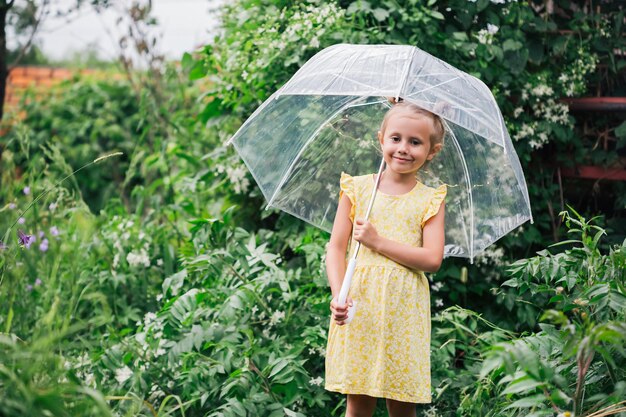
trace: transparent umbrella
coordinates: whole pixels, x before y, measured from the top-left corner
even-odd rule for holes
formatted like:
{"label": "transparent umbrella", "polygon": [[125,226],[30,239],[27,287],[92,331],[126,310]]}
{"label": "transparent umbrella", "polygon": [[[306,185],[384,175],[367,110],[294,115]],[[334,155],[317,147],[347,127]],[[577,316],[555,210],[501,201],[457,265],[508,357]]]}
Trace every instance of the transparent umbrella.
{"label": "transparent umbrella", "polygon": [[276,207],[326,231],[331,230],[338,202],[340,173],[345,172],[354,176],[378,171],[381,155],[376,135],[384,115],[390,105],[388,97],[400,97],[438,115],[443,119],[446,131],[443,149],[427,168],[420,171],[420,181],[434,187],[444,183],[449,186],[446,200],[445,255],[473,259],[496,240],[532,217],[527,189],[522,170],[500,111],[488,87],[478,79],[413,46],[338,44],[322,50],[308,61],[293,77],[258,108],[230,140],[254,177],[270,207]]}

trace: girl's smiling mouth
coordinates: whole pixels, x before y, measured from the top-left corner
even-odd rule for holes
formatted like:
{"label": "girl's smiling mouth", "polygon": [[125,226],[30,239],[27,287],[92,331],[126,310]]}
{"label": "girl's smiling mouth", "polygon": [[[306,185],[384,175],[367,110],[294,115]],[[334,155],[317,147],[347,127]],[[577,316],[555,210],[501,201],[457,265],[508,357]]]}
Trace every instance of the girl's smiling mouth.
{"label": "girl's smiling mouth", "polygon": [[405,162],[412,162],[412,159],[403,158],[398,156],[393,156],[394,159]]}

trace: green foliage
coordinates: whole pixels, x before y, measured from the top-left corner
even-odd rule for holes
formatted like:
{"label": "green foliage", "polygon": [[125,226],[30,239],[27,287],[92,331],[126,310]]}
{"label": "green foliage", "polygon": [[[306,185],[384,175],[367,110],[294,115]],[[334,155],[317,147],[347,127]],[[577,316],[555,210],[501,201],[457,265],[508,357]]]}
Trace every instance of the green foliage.
{"label": "green foliage", "polygon": [[561,213],[573,238],[552,246],[574,245],[562,253],[553,254],[546,250],[539,252],[538,256],[516,262],[508,269],[512,277],[502,285],[515,288],[519,302],[532,304],[543,322],[540,331],[509,342],[497,344],[487,351],[481,374],[481,387],[467,403],[468,415],[474,415],[481,409],[485,416],[517,415],[524,410],[531,416],[552,415],[555,409],[572,411],[574,415],[587,415],[602,408],[618,402],[626,392],[626,243],[610,248],[607,254],[600,251],[600,241],[606,231],[572,211]]}
{"label": "green foliage", "polygon": [[[239,0],[223,9],[223,33],[195,55],[184,56],[181,70],[168,66],[161,81],[142,85],[123,79],[76,78],[44,99],[27,103],[25,120],[13,129],[1,154],[0,235],[0,415],[244,416],[249,415],[327,416],[343,414],[345,400],[322,389],[329,295],[323,266],[327,235],[275,210],[263,210],[264,201],[242,163],[225,143],[247,116],[317,50],[336,42],[412,43],[485,80],[494,90],[527,172],[536,223],[518,229],[470,266],[448,260],[433,280],[432,376],[434,404],[420,408],[428,416],[490,416],[553,415],[569,409],[578,416],[599,417],[603,408],[619,402],[626,389],[624,347],[624,246],[621,231],[606,231],[575,213],[563,215],[572,239],[532,257],[535,251],[559,240],[558,189],[541,157],[543,151],[573,150],[577,162],[603,151],[576,140],[572,116],[560,105],[560,97],[584,94],[595,75],[593,65],[608,64],[609,71],[620,69],[611,52],[622,47],[620,12],[612,10],[605,17],[576,12],[573,20],[561,23],[558,16],[541,16],[524,2],[448,1],[302,3],[283,0]],[[100,155],[119,150],[125,153],[122,158],[110,158],[59,184],[60,179]],[[38,239],[29,246],[18,244],[17,229]],[[530,139],[544,141],[542,150],[534,149]],[[380,403],[375,416],[386,415]],[[565,26],[573,33],[554,32]],[[26,210],[43,191],[43,198]]]}
{"label": "green foliage", "polygon": [[31,345],[15,337],[2,334],[0,338],[0,352],[2,359],[0,363],[0,414],[8,416],[27,416],[44,415],[58,417],[74,415],[95,416],[113,416],[100,392],[84,385],[72,372],[64,368],[64,357],[53,353],[48,349],[55,345],[57,334],[51,337],[37,339]]}

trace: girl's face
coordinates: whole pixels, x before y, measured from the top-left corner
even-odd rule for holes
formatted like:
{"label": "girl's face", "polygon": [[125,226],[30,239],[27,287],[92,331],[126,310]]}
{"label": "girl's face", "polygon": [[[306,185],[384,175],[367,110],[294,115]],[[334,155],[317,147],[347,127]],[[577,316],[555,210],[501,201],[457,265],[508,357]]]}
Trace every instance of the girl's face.
{"label": "girl's face", "polygon": [[384,132],[378,132],[378,137],[381,144],[384,158],[388,169],[400,174],[414,174],[441,149],[441,144],[431,145],[430,137],[434,129],[432,121],[428,117],[406,111],[391,115],[387,121]]}

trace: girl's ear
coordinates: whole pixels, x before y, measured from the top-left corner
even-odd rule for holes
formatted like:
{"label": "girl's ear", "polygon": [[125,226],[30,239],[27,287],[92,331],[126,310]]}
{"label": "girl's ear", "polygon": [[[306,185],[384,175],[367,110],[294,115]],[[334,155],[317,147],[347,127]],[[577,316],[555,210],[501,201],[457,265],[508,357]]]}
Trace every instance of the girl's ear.
{"label": "girl's ear", "polygon": [[432,160],[437,153],[442,150],[442,144],[440,143],[436,143],[431,149],[428,156],[427,155],[427,160]]}
{"label": "girl's ear", "polygon": [[380,144],[382,145],[383,143],[383,136],[381,131],[378,131],[377,136]]}

